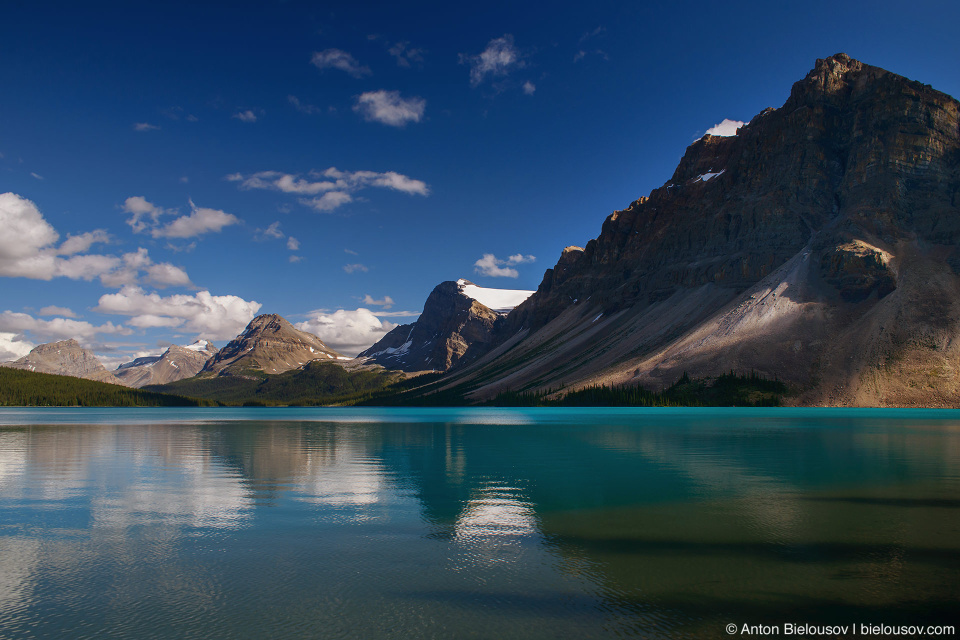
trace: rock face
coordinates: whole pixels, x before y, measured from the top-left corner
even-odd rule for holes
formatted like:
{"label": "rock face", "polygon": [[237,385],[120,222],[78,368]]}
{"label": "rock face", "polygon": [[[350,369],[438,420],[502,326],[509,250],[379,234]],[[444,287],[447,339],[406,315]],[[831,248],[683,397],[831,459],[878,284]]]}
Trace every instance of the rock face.
{"label": "rock face", "polygon": [[125,384],[106,369],[92,353],[84,348],[74,339],[38,345],[25,356],[13,362],[3,364],[2,366],[58,375],[63,375],[116,384]]}
{"label": "rock face", "polygon": [[[464,364],[473,360],[474,355],[489,350],[493,337],[494,327],[501,321],[504,314],[530,295],[531,291],[493,289],[478,287],[471,282],[462,279],[457,281],[446,281],[436,286],[427,299],[422,313],[416,322],[396,327],[374,345],[356,357],[370,363],[410,372],[427,370],[446,371],[459,364]],[[482,303],[477,298],[484,300],[494,308]]]}
{"label": "rock face", "polygon": [[300,367],[313,360],[325,360],[348,359],[325,345],[317,336],[297,329],[281,316],[274,314],[266,314],[254,318],[242,333],[224,347],[203,366],[202,372],[210,372],[222,375],[247,375],[259,373],[277,374]]}
{"label": "rock face", "polygon": [[639,382],[655,388],[671,384],[686,370],[691,375],[715,375],[732,369],[776,376],[804,391],[797,401],[804,404],[905,405],[960,405],[960,120],[957,100],[924,85],[839,54],[818,62],[779,109],[766,109],[731,137],[704,136],[689,147],[669,182],[604,220],[600,235],[583,249],[567,248],[533,295],[498,325],[493,349],[459,379],[488,380],[495,368],[497,382],[477,384],[476,398],[488,397],[502,388],[539,388]]}
{"label": "rock face", "polygon": [[217,349],[206,340],[199,340],[188,346],[172,345],[160,356],[138,358],[132,362],[120,366],[113,374],[127,386],[138,388],[149,385],[164,384],[195,376],[202,370],[206,363],[218,353]]}

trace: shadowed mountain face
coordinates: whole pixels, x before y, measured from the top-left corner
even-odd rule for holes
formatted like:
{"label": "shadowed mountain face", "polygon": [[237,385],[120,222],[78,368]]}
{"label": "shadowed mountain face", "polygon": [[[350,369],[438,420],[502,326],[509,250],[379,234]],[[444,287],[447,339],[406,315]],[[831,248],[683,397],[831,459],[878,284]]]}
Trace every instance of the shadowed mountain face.
{"label": "shadowed mountain face", "polygon": [[927,405],[960,404],[960,256],[960,141],[957,100],[923,85],[839,54],[817,63],[780,109],[766,109],[731,137],[704,136],[688,148],[670,182],[605,219],[599,236],[582,250],[568,247],[532,297],[515,309],[497,329],[493,349],[457,379],[475,386],[477,398],[489,397],[499,390],[639,382],[656,389],[671,384],[685,371],[694,376],[712,376],[734,369],[778,377],[804,390],[799,403]]}
{"label": "shadowed mountain face", "polygon": [[74,338],[63,341],[38,345],[25,356],[13,362],[3,364],[2,366],[44,373],[69,376],[122,385],[128,384],[120,380],[107,370],[91,351],[84,349]]}
{"label": "shadowed mountain face", "polygon": [[114,373],[123,383],[136,388],[158,384],[164,384],[195,376],[201,371],[206,363],[217,354],[217,349],[206,340],[200,340],[188,346],[171,345],[162,355],[142,358],[121,366]]}
{"label": "shadowed mountain face", "polygon": [[213,372],[222,375],[242,374],[246,372],[260,372],[270,374],[277,374],[300,367],[313,360],[335,360],[344,357],[324,344],[317,336],[294,328],[287,320],[276,314],[264,314],[253,319],[242,333],[220,350],[203,368],[202,372]]}
{"label": "shadowed mountain face", "polygon": [[[532,292],[481,288],[466,280],[456,281],[446,281],[436,286],[427,299],[422,313],[416,322],[396,327],[375,344],[357,356],[369,363],[410,372],[427,370],[444,371],[472,361],[476,354],[489,350],[494,334],[494,328],[505,314]],[[491,307],[477,299],[484,299]]]}

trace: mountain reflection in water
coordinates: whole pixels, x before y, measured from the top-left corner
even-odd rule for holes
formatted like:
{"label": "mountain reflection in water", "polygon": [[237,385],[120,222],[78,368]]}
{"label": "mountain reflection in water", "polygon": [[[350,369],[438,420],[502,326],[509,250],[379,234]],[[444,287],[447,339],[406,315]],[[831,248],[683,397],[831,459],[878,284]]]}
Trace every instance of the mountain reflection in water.
{"label": "mountain reflection in water", "polygon": [[609,637],[724,637],[726,623],[947,622],[960,593],[955,577],[960,566],[960,421],[951,413],[668,410],[462,410],[413,412],[300,410],[229,413],[107,411],[72,413],[0,413],[0,421],[20,423],[0,428],[0,637],[291,637]]}

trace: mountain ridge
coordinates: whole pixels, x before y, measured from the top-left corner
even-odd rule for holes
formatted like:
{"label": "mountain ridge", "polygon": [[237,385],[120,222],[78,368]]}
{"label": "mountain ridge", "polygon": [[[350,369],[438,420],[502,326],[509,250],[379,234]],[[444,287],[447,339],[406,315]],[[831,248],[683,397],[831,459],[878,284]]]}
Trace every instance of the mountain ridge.
{"label": "mountain ridge", "polygon": [[499,324],[490,350],[450,382],[470,387],[473,399],[489,399],[500,391],[643,383],[657,389],[671,385],[685,371],[695,376],[715,376],[732,368],[787,380],[800,391],[799,404],[913,405],[960,403],[960,380],[956,365],[960,332],[957,322],[960,227],[960,154],[957,101],[922,84],[838,54],[822,60],[793,89],[782,108],[763,110],[732,137],[705,136],[689,146],[669,182],[606,218],[599,236],[580,249],[565,250],[554,269],[548,269],[537,291]]}

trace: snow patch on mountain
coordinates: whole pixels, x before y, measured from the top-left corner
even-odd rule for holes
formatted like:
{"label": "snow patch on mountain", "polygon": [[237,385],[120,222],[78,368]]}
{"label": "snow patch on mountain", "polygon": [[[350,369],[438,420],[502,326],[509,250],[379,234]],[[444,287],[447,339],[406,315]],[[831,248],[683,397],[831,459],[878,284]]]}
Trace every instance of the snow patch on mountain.
{"label": "snow patch on mountain", "polygon": [[509,312],[532,295],[535,291],[527,290],[519,290],[497,289],[480,287],[464,279],[459,279],[457,282],[460,292],[494,311],[504,314]]}

